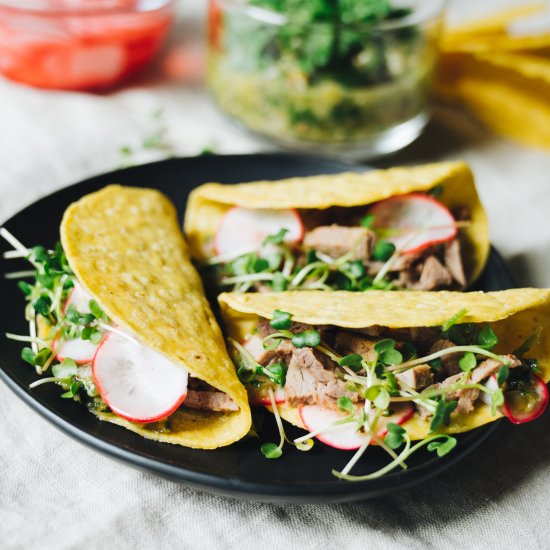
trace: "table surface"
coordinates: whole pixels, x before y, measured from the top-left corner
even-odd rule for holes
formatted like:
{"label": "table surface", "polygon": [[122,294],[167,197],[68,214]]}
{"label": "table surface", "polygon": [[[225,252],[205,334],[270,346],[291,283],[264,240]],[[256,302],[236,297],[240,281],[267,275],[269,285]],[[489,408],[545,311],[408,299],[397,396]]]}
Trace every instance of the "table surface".
{"label": "table surface", "polygon": [[[441,477],[412,490],[370,502],[340,505],[281,506],[243,502],[196,492],[121,465],[69,439],[28,408],[4,386],[0,384],[0,548],[148,548],[323,547],[346,548],[517,548],[547,548],[550,535],[550,482],[546,472],[550,462],[550,414],[529,425],[518,427],[503,422],[481,448]],[[221,153],[255,152],[267,148],[237,131],[215,111],[203,89],[200,72],[203,2],[185,2],[164,60],[144,80],[116,93],[101,95],[38,91],[0,80],[0,220],[6,219],[21,208],[53,190],[121,165],[120,147],[129,146],[138,151],[133,160],[143,162],[163,156],[160,152],[139,150],[143,139],[160,128],[152,113],[163,108],[166,137],[178,155],[194,155],[207,146]],[[550,243],[550,154],[497,138],[463,114],[439,107],[425,134],[408,149],[374,164],[381,166],[427,162],[446,159],[463,159],[471,164],[490,219],[493,243],[503,255],[519,286],[550,286],[548,250]],[[480,3],[455,1],[453,15],[458,18],[479,13]],[[484,12],[505,2],[492,0],[482,4]],[[173,70],[185,59],[186,73]]]}

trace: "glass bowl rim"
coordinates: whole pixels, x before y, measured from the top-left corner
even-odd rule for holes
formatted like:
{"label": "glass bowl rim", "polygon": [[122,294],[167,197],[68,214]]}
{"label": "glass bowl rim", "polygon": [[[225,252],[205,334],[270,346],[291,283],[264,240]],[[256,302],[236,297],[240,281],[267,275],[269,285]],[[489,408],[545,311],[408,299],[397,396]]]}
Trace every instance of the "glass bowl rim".
{"label": "glass bowl rim", "polygon": [[[424,13],[414,10],[413,13],[397,18],[376,23],[361,22],[349,23],[338,22],[335,26],[342,28],[353,29],[359,29],[363,28],[371,30],[390,31],[425,24],[442,18],[447,6],[449,0],[418,0],[418,5],[434,4],[431,8],[426,9]],[[247,0],[209,0],[210,4],[216,4],[222,7],[227,7],[236,11],[240,11],[249,17],[263,23],[274,26],[282,26],[292,23],[286,14],[266,8],[250,5]],[[296,26],[308,26],[325,25],[331,22],[319,21],[309,23],[297,23]]]}
{"label": "glass bowl rim", "polygon": [[126,5],[117,5],[111,0],[86,0],[86,2],[71,2],[71,0],[67,0],[65,5],[48,5],[48,0],[0,0],[0,8],[18,13],[26,14],[47,15],[67,15],[71,16],[78,15],[119,14],[138,14],[151,13],[175,6],[177,0],[138,0],[134,3]]}

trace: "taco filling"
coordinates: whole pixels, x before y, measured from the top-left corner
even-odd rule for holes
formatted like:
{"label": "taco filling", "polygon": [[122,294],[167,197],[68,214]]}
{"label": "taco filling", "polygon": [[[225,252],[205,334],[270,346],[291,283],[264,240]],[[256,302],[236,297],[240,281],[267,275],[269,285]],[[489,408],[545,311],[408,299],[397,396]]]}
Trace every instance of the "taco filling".
{"label": "taco filling", "polygon": [[[489,323],[461,323],[467,311],[461,310],[440,327],[389,328],[377,325],[351,329],[328,325],[312,325],[293,321],[290,313],[276,309],[270,319],[260,317],[252,331],[243,342],[230,341],[239,378],[246,384],[251,404],[270,406],[280,421],[278,409],[299,411],[298,423],[310,433],[292,441],[300,450],[309,450],[312,436],[335,448],[358,451],[347,466],[335,475],[350,480],[375,478],[403,465],[412,452],[426,445],[442,457],[456,445],[456,439],[447,434],[460,430],[461,423],[479,407],[489,407],[493,417],[505,415],[514,423],[528,422],[542,414],[548,402],[548,393],[535,357],[529,355],[530,348],[537,342],[538,332],[517,349],[497,354],[493,350],[500,341]],[[366,476],[353,476],[348,473],[370,445],[376,445],[386,450],[393,459],[387,468]],[[420,438],[408,435],[406,422],[414,416],[429,422],[429,432]],[[283,436],[280,445],[268,444],[263,450],[268,458],[274,458],[282,452]],[[421,440],[413,446],[412,438]]]}
{"label": "taco filling", "polygon": [[187,246],[180,231],[176,212],[169,200],[157,191],[112,185],[84,197],[67,208],[60,226],[61,243],[49,250],[41,246],[27,248],[3,227],[0,234],[15,248],[5,256],[30,261],[32,271],[12,274],[26,298],[25,315],[30,327],[29,335],[7,334],[8,338],[29,343],[22,351],[22,359],[34,366],[41,378],[31,384],[31,389],[50,382],[63,387],[62,397],[85,403],[98,419],[118,425],[149,439],[195,448],[210,449],[230,444],[246,435],[250,427],[250,411],[245,391],[238,379],[226,350],[221,332],[203,292],[201,281],[190,260]]}
{"label": "taco filling", "polygon": [[418,192],[390,198],[368,206],[346,208],[334,207],[323,210],[299,209],[263,211],[237,206],[227,211],[220,224],[213,243],[213,256],[204,262],[204,273],[213,279],[218,287],[238,292],[300,290],[328,290],[413,289],[419,290],[464,289],[467,283],[459,234],[460,229],[469,226],[470,214],[466,205],[450,209],[435,198],[441,193],[441,188],[437,187],[426,193]]}
{"label": "taco filling", "polygon": [[[163,432],[169,431],[170,416],[179,409],[205,410],[212,412],[235,412],[239,408],[227,394],[192,376],[179,365],[175,365],[144,344],[129,331],[116,326],[93,298],[86,293],[76,279],[66,259],[63,249],[59,245],[52,251],[40,246],[33,247],[27,257],[35,269],[33,283],[20,281],[19,286],[27,299],[26,316],[31,328],[29,336],[7,335],[12,338],[29,342],[30,347],[24,348],[22,358],[35,367],[39,375],[52,374],[31,384],[31,388],[47,383],[56,383],[65,391],[60,396],[83,402],[94,411],[111,412],[132,422],[151,425],[149,429],[161,428]],[[117,361],[115,367],[119,372],[114,376],[113,361]],[[155,403],[143,403],[149,399]]]}

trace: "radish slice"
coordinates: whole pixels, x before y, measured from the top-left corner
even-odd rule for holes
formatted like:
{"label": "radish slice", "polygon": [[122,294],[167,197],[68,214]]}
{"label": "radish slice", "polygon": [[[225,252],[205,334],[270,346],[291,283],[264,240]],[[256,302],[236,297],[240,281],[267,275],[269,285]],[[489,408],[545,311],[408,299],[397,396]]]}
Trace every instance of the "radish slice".
{"label": "radish slice", "polygon": [[[357,450],[365,441],[368,435],[357,430],[357,424],[351,423],[343,425],[322,433],[316,436],[320,441],[332,447],[343,450]],[[338,410],[327,409],[317,405],[306,405],[301,407],[299,411],[303,423],[308,431],[313,432],[326,428],[335,422],[348,416],[345,412]],[[392,422],[398,424],[402,424],[414,415],[414,408],[412,404],[403,402],[392,404],[393,415],[386,417],[380,417],[377,425],[378,429],[377,436],[383,438],[387,433],[387,423]],[[361,407],[357,407],[359,412]]]}
{"label": "radish slice", "polygon": [[543,380],[534,374],[530,374],[532,383],[525,391],[515,390],[505,390],[504,395],[505,401],[502,407],[502,411],[513,424],[522,424],[533,420],[539,417],[545,410],[548,404],[549,395],[547,386]]}
{"label": "radish slice", "polygon": [[92,298],[89,294],[87,294],[79,283],[75,281],[74,286],[69,295],[64,305],[63,310],[65,314],[69,306],[74,307],[79,313],[83,314],[90,313],[89,303]]}
{"label": "radish slice", "polygon": [[402,229],[402,233],[387,238],[403,253],[415,253],[439,243],[445,242],[454,239],[457,234],[456,222],[452,214],[447,207],[435,199],[425,194],[415,193],[406,195],[393,197],[379,202],[369,209],[369,214],[374,214],[373,228]]}
{"label": "radish slice", "polygon": [[[268,391],[268,388],[262,387],[257,389],[255,388],[247,387],[248,397],[250,405],[255,406],[267,406],[271,405],[271,402]],[[279,386],[274,390],[275,403],[278,404],[284,403],[286,400],[283,388]]]}
{"label": "radish slice", "polygon": [[301,241],[304,231],[302,221],[297,211],[293,209],[283,210],[259,209],[249,209],[236,206],[227,211],[222,220],[216,233],[214,246],[218,255],[232,254],[240,251],[247,252],[259,249],[266,237],[276,234],[282,229],[289,230],[283,240],[288,243],[295,243]]}
{"label": "radish slice", "polygon": [[61,362],[66,358],[69,358],[73,360],[78,364],[84,364],[91,363],[98,349],[100,344],[93,344],[88,340],[83,340],[79,337],[74,339],[65,341],[58,348],[58,339],[54,340],[52,346],[52,350],[56,356],[56,359]]}
{"label": "radish slice", "polygon": [[[63,342],[60,347],[57,337],[52,344],[52,351],[56,354],[56,358],[61,362],[66,358],[72,359],[78,364],[84,364],[91,363],[100,344],[93,344],[88,340],[84,340],[77,338]],[[79,313],[83,314],[90,313],[89,303],[92,298],[85,292],[80,284],[75,281],[74,286],[69,295],[62,309],[65,314],[69,306],[74,307]]]}
{"label": "radish slice", "polygon": [[142,423],[153,422],[168,416],[178,408],[187,395],[188,372],[180,366],[173,363],[163,355],[128,338],[115,333],[110,333],[99,347],[93,361],[92,370],[93,378],[100,395],[115,414],[133,422]]}
{"label": "radish slice", "polygon": [[[513,424],[522,424],[533,420],[540,416],[545,410],[548,404],[549,396],[548,389],[544,381],[538,376],[531,374],[532,385],[523,392],[519,390],[504,390],[504,397],[505,401],[500,410]],[[492,375],[484,384],[489,390],[493,392],[497,390],[499,386],[495,375]],[[491,396],[483,392],[479,398],[488,405],[491,405]]]}

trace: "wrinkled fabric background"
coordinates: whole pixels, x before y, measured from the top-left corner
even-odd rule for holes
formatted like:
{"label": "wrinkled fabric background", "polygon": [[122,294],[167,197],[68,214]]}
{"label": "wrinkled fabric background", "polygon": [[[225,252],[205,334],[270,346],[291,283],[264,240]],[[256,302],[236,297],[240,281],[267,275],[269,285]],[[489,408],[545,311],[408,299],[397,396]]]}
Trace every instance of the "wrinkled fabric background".
{"label": "wrinkled fabric background", "polygon": [[[550,547],[550,414],[528,426],[516,427],[504,422],[478,450],[440,477],[403,493],[364,503],[344,505],[279,506],[245,502],[203,494],[136,471],[92,451],[57,431],[0,384],[0,549],[151,548],[438,548],[544,549]],[[0,80],[0,221],[53,190],[98,173],[116,168],[120,163],[119,147],[136,146],[153,130],[151,112],[164,107],[169,139],[179,155],[197,154],[206,145],[220,152],[252,152],[265,148],[234,130],[211,106],[192,67],[199,53],[203,2],[184,2],[172,45],[180,59],[188,59],[188,72],[168,80],[158,67],[145,81],[109,96],[37,91]],[[519,285],[550,286],[550,154],[521,147],[488,134],[479,124],[458,113],[440,108],[424,136],[404,152],[376,164],[385,165],[462,158],[472,164],[490,218],[493,242],[503,255]],[[453,16],[462,17],[480,14],[511,2],[455,0]],[[141,163],[159,157],[151,152],[135,157]]]}

